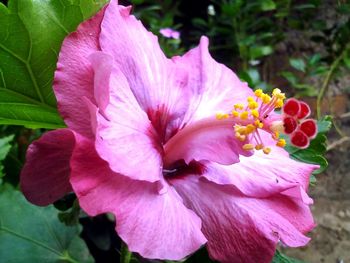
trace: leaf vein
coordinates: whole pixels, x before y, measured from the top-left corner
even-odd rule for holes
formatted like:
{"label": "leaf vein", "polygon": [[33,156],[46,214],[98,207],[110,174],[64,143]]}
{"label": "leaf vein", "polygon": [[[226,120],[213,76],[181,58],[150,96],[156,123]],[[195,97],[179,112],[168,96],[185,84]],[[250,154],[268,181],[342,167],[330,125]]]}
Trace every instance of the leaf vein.
{"label": "leaf vein", "polygon": [[[3,90],[9,93],[11,93],[16,96],[20,97],[29,101],[30,102],[39,106],[45,107],[47,109],[51,111],[56,111],[56,108],[53,107],[45,103],[40,102],[36,100],[14,90],[7,89],[5,88],[1,88],[0,86],[0,91]],[[11,103],[7,103],[3,102],[0,101],[1,104],[11,104]],[[26,103],[13,103],[14,104],[21,104],[26,105]],[[30,105],[29,103],[28,105]]]}
{"label": "leaf vein", "polygon": [[64,256],[60,252],[40,242],[29,237],[18,233],[7,228],[3,226],[1,226],[0,229],[1,230],[19,238],[25,240],[29,242],[31,242],[56,254],[61,257],[62,256]]}

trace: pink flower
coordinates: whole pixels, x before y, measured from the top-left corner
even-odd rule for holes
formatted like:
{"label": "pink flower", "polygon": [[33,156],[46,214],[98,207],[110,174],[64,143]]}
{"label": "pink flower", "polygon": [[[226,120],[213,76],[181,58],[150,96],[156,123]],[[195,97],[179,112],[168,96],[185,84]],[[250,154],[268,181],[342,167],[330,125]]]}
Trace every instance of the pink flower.
{"label": "pink flower", "polygon": [[[112,0],[109,5],[91,19],[81,24],[77,30],[65,39],[59,57],[54,84],[59,110],[69,128],[48,132],[28,148],[26,163],[21,175],[21,187],[28,200],[38,205],[48,205],[73,190],[76,194],[83,209],[92,216],[108,212],[115,214],[117,232],[131,250],[147,258],[179,260],[189,255],[205,244],[212,258],[222,262],[270,262],[279,241],[291,247],[303,246],[310,240],[304,234],[315,227],[309,206],[313,201],[306,195],[310,173],[318,167],[291,160],[288,153],[280,147],[282,143],[273,129],[275,121],[282,118],[272,111],[281,104],[282,93],[276,91],[272,98],[259,91],[253,92],[229,69],[213,60],[208,52],[208,39],[202,36],[199,46],[191,50],[182,57],[166,58],[159,46],[156,37],[147,31],[135,17],[129,14],[131,8],[119,6],[117,1]],[[248,100],[247,110],[239,103]]]}
{"label": "pink flower", "polygon": [[180,32],[177,31],[170,28],[163,28],[159,30],[160,34],[167,38],[179,39],[180,37]]}

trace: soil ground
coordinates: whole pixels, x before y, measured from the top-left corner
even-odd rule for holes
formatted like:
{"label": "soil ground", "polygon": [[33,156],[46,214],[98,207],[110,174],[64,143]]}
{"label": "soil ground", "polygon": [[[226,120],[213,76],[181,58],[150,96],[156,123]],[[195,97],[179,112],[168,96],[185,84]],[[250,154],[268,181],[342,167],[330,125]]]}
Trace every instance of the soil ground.
{"label": "soil ground", "polygon": [[[350,142],[346,141],[328,152],[327,157],[329,162],[329,166],[326,172],[317,176],[317,185],[310,188],[310,194],[314,199],[314,205],[312,208],[317,225],[315,229],[309,235],[312,239],[308,246],[300,249],[285,249],[286,254],[305,261],[309,263],[346,263],[350,262]],[[342,124],[342,129],[348,137],[350,134],[350,117],[347,122]],[[332,134],[329,139],[330,143],[335,141],[340,138]]]}

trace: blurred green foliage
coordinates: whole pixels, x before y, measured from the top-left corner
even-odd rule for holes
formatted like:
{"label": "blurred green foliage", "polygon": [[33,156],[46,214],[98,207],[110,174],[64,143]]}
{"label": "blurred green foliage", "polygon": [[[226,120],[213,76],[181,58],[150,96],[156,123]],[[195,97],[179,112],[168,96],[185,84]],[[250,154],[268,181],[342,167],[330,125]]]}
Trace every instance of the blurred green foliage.
{"label": "blurred green foliage", "polygon": [[176,23],[175,18],[176,16],[180,16],[181,14],[179,10],[179,1],[166,0],[162,1],[146,0],[130,0],[131,4],[134,6],[134,10],[133,14],[141,20],[147,26],[150,31],[159,36],[159,42],[163,49],[166,55],[170,57],[176,55],[183,54],[185,50],[181,45],[181,39],[166,38],[160,34],[160,30],[164,28],[170,28],[174,30],[178,30],[182,24]]}

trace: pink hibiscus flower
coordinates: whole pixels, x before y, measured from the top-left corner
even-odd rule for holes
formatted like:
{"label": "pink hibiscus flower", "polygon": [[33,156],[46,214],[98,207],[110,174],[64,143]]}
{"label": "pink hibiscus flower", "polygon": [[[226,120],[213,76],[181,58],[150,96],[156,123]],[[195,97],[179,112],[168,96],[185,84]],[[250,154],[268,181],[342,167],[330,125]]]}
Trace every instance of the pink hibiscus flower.
{"label": "pink hibiscus flower", "polygon": [[[308,206],[313,202],[306,193],[310,175],[317,167],[292,160],[282,147],[284,143],[275,131],[275,124],[283,118],[272,111],[281,105],[284,95],[276,90],[272,98],[258,90],[254,93],[229,69],[213,60],[208,51],[208,39],[202,36],[199,46],[191,50],[182,57],[166,58],[159,46],[156,37],[146,30],[136,18],[129,14],[131,8],[118,5],[117,1],[113,0],[93,18],[81,24],[77,30],[65,39],[60,53],[54,84],[59,110],[69,128],[46,133],[28,148],[27,161],[21,175],[21,187],[27,199],[36,205],[48,205],[71,191],[75,192],[84,211],[92,216],[108,212],[116,216],[116,231],[131,250],[147,258],[179,260],[187,256],[206,244],[211,258],[223,262],[270,262],[279,241],[288,246],[295,247],[305,245],[310,239],[304,235],[315,226]],[[249,100],[246,108],[239,103]]]}
{"label": "pink hibiscus flower", "polygon": [[170,28],[163,28],[159,30],[160,34],[167,38],[179,39],[180,37],[180,32],[172,29]]}

